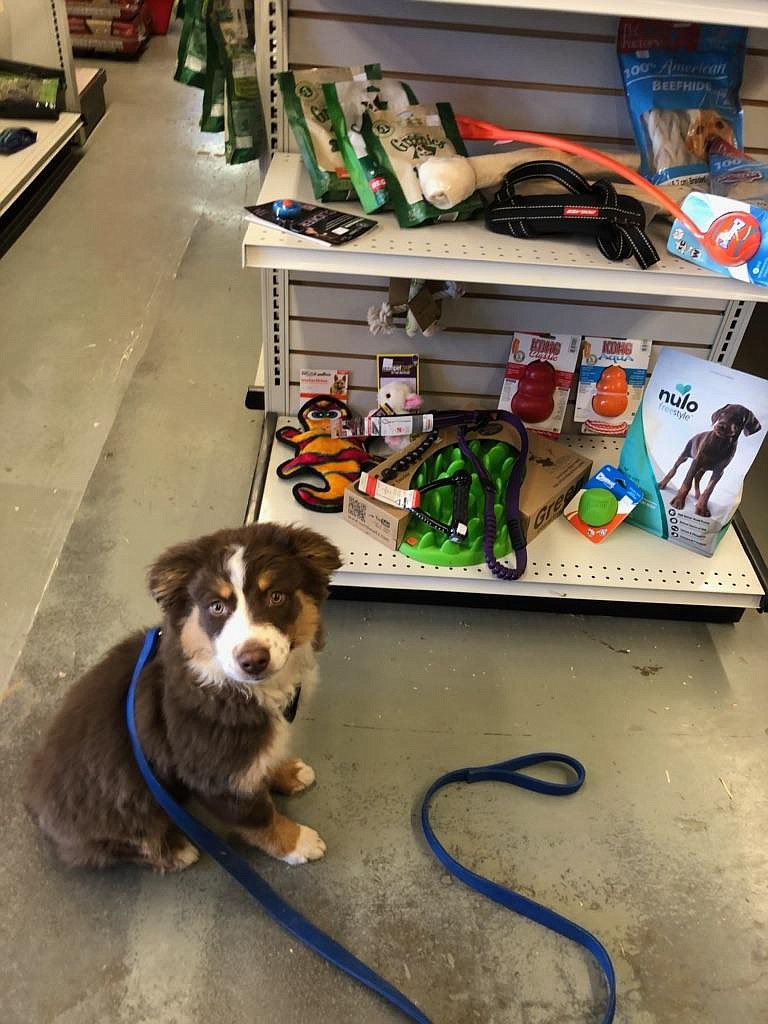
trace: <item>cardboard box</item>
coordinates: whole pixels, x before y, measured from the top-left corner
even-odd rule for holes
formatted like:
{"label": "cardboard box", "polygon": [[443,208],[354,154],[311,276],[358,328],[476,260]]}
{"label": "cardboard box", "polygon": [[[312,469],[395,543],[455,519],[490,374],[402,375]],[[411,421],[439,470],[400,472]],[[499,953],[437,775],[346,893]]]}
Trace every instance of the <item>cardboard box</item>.
{"label": "cardboard box", "polygon": [[[529,452],[525,478],[521,491],[520,506],[522,528],[529,543],[562,513],[567,504],[588,479],[592,471],[592,461],[562,444],[542,436],[529,434]],[[352,484],[344,491],[343,514],[346,521],[391,550],[397,550],[403,541],[410,516],[409,510],[395,507],[362,493]],[[518,446],[519,442],[512,428],[495,421],[488,425],[493,428],[492,438]],[[440,432],[438,440],[430,450],[427,457],[446,445],[456,442],[456,428],[448,428]],[[396,487],[406,490],[417,467],[411,467],[388,482]],[[394,462],[403,457],[405,452],[398,452],[369,472],[369,476],[377,477]],[[487,436],[482,429],[466,431],[468,439]],[[406,452],[416,447],[418,441],[410,445]]]}

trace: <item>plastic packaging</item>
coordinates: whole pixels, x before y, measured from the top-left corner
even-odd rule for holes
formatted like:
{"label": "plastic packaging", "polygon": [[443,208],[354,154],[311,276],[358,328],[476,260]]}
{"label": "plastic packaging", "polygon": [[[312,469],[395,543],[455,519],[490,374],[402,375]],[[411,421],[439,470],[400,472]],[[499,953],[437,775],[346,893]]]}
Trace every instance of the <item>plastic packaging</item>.
{"label": "plastic packaging", "polygon": [[742,78],[747,31],[737,27],[628,19],[622,19],[619,25],[617,46],[623,81],[636,140],[641,153],[641,172],[656,184],[676,179],[695,185],[704,184],[708,172],[707,157],[711,144],[717,139],[742,149],[742,113],[738,94]]}
{"label": "plastic packaging", "polygon": [[346,168],[339,143],[335,135],[328,110],[323,85],[342,82],[345,108],[362,108],[370,81],[381,79],[381,69],[377,63],[352,67],[316,68],[293,72],[284,72],[277,75],[286,113],[312,184],[315,198],[326,201],[338,201],[355,197],[355,191]]}
{"label": "plastic packaging", "polygon": [[483,199],[475,192],[463,201],[447,210],[439,210],[424,198],[416,171],[421,163],[434,156],[467,155],[449,104],[439,103],[435,105],[413,105],[401,110],[366,110],[363,125],[363,134],[370,154],[383,171],[392,205],[401,227],[412,227],[440,221],[456,221],[472,218],[483,206]]}
{"label": "plastic packaging", "polygon": [[56,120],[63,105],[64,85],[64,72],[30,64],[0,59],[0,116],[11,118],[45,119]]}
{"label": "plastic packaging", "polygon": [[364,110],[398,110],[417,103],[416,97],[406,84],[387,79],[368,81],[362,91],[358,82],[332,82],[323,85],[323,91],[331,124],[344,164],[361,205],[366,213],[371,213],[388,205],[389,197],[386,179],[381,168],[370,153],[362,132]]}

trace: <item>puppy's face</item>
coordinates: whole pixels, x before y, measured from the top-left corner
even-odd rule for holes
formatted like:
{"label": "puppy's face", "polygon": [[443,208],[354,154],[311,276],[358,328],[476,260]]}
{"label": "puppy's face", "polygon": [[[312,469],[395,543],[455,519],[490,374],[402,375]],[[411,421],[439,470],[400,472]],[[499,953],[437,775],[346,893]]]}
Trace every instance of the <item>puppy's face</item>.
{"label": "puppy's face", "polygon": [[717,436],[725,439],[734,440],[738,438],[742,431],[748,436],[761,430],[761,425],[752,412],[744,406],[736,404],[730,404],[722,407],[712,414],[713,431]]}
{"label": "puppy's face", "polygon": [[330,575],[340,564],[338,552],[328,541],[311,531],[262,524],[237,530],[225,531],[173,548],[161,556],[149,572],[150,590],[166,613],[166,627],[176,630],[184,655],[201,682],[219,684],[228,681],[244,685],[258,685],[282,670],[293,648],[306,644],[320,645],[320,606],[325,596]]}

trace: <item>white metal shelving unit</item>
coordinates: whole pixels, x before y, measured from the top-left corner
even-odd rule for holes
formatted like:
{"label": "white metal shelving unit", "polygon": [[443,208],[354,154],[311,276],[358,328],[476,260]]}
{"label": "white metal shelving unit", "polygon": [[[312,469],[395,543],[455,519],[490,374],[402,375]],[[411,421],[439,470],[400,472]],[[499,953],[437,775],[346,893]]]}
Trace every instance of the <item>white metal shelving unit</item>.
{"label": "white metal shelving unit", "polygon": [[[608,0],[576,0],[572,3],[565,0],[524,0],[518,3],[507,0],[441,0],[442,3],[466,6],[514,8],[551,13],[569,12],[583,14],[621,16],[680,21],[690,21],[763,28],[768,27],[768,2],[764,0],[683,0]],[[421,3],[434,2],[434,0],[417,0]]]}
{"label": "white metal shelving unit", "polygon": [[[655,234],[662,262],[650,271],[608,263],[587,245],[562,241],[536,243],[493,236],[478,221],[402,231],[388,214],[376,230],[355,243],[332,251],[250,223],[243,241],[243,265],[262,271],[264,392],[269,426],[296,409],[298,368],[352,366],[352,405],[362,410],[372,405],[376,351],[421,351],[426,402],[431,406],[494,407],[512,330],[565,330],[577,333],[653,337],[658,346],[680,346],[697,355],[731,365],[755,302],[768,300],[768,292],[695,269],[666,254],[663,227]],[[272,77],[282,68],[336,64],[373,62],[384,33],[391,62],[402,52],[401,64],[388,70],[413,84],[422,102],[447,98],[460,112],[481,117],[515,99],[514,123],[621,145],[630,134],[615,56],[615,14],[704,19],[716,5],[707,3],[621,4],[606,2],[440,3],[393,0],[384,10],[373,0],[272,0],[263,6],[257,50],[274,151],[259,200],[289,197],[312,200],[311,187],[291,141]],[[766,596],[754,552],[732,528],[712,559],[703,558],[626,526],[600,546],[591,546],[564,521],[552,524],[531,544],[527,576],[511,584],[494,580],[483,566],[447,569],[426,566],[380,547],[335,515],[311,514],[292,499],[291,484],[276,477],[276,466],[291,453],[266,430],[248,517],[306,524],[334,539],[346,562],[334,581],[341,588],[512,598],[527,601],[599,602],[600,606],[685,608],[706,617],[760,607]],[[447,330],[431,339],[372,338],[365,323],[365,309],[383,298],[388,277],[422,277],[465,281],[469,295],[453,306]],[[751,45],[744,92],[751,148],[768,147],[768,125],[761,122],[768,99],[768,35],[757,34]],[[768,3],[720,4],[711,20],[768,28]],[[573,436],[565,440],[591,454],[597,463],[616,460],[617,442]],[[477,53],[479,79],[469,77]],[[564,12],[554,25],[548,13]]]}
{"label": "white metal shelving unit", "polygon": [[66,82],[66,109],[56,121],[26,121],[0,119],[0,129],[24,124],[38,133],[36,144],[18,153],[0,159],[0,215],[7,210],[64,147],[80,140],[81,121],[78,89],[69,37],[65,0],[4,0],[4,20],[0,25],[0,57],[64,70]]}
{"label": "white metal shelving unit", "polygon": [[[579,537],[562,516],[538,536],[528,548],[528,571],[520,581],[504,582],[495,579],[485,565],[446,568],[427,565],[381,546],[337,515],[319,516],[294,502],[290,484],[277,478],[276,467],[290,455],[290,448],[277,442],[273,447],[260,515],[264,520],[308,526],[327,535],[344,553],[344,565],[334,578],[336,587],[396,590],[417,590],[455,594],[481,594],[533,599],[540,598],[663,604],[677,604],[690,600],[704,608],[758,607],[763,592],[759,579],[733,531],[728,533],[712,559],[706,559],[659,540],[633,527],[625,527],[602,545],[593,545]],[[620,445],[616,440],[575,436],[566,442],[601,465],[617,461]],[[295,423],[290,417],[281,417],[277,426]]]}
{"label": "white metal shelving unit", "polygon": [[[357,241],[331,249],[252,223],[248,225],[243,242],[243,263],[250,268],[393,277],[406,277],[457,280],[470,283],[508,285],[587,292],[620,291],[635,294],[748,301],[766,300],[766,289],[741,283],[709,271],[697,269],[665,252],[668,228],[652,226],[651,233],[662,260],[650,270],[640,270],[634,262],[609,263],[592,244],[576,240],[533,241],[503,237],[489,232],[481,220],[443,224],[408,230],[399,229],[393,213],[376,216],[380,226]],[[258,199],[260,203],[289,196],[312,203],[312,188],[298,153],[276,153],[273,158]],[[342,211],[364,213],[356,203],[326,204]]]}

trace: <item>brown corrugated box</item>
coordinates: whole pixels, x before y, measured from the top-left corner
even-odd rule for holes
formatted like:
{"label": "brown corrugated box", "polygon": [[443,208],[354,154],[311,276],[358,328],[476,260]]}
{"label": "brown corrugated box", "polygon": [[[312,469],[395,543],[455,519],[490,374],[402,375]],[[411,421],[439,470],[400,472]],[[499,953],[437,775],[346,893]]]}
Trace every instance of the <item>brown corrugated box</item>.
{"label": "brown corrugated box", "polygon": [[[561,514],[566,505],[591,474],[592,461],[564,445],[531,432],[529,436],[529,451],[526,472],[520,496],[521,524],[528,543]],[[402,543],[410,515],[408,511],[391,506],[362,493],[352,484],[344,491],[343,516],[350,523],[391,550],[397,550]],[[504,441],[519,448],[519,441],[513,429],[508,424],[495,421],[482,431],[467,430],[469,441],[478,437]],[[432,447],[429,454],[456,440],[456,428],[446,428]],[[404,452],[398,452],[369,472],[374,478],[418,444],[418,440]],[[415,472],[411,467],[387,482],[395,486],[406,488]]]}

